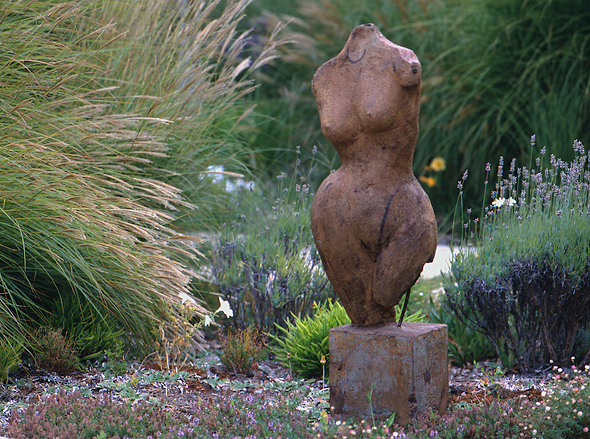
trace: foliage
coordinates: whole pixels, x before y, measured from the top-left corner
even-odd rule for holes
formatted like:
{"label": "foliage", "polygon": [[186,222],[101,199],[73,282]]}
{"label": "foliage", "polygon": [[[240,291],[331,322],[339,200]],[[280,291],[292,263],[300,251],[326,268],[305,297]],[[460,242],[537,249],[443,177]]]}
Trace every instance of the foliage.
{"label": "foliage", "polygon": [[[206,190],[211,180],[205,176],[208,165],[235,159],[243,144],[236,137],[248,109],[239,103],[254,85],[246,76],[272,58],[276,41],[270,36],[261,56],[239,59],[247,36],[235,33],[249,0],[234,0],[220,8],[219,1],[187,2],[152,1],[68,2],[34,0],[29,2],[7,1],[0,10],[0,36],[3,42],[0,58],[0,131],[0,230],[0,290],[0,338],[19,341],[38,326],[63,324],[62,331],[81,343],[81,356],[90,357],[109,345],[121,330],[135,341],[134,347],[147,352],[158,328],[164,326],[184,293],[189,295],[200,253],[196,248],[201,239],[174,227],[181,216],[195,229],[203,229],[220,209],[220,197]],[[199,304],[198,315],[205,316],[205,310]],[[66,314],[71,307],[78,307],[73,315]]]}
{"label": "foliage", "polygon": [[552,380],[543,393],[543,402],[531,408],[530,419],[533,429],[542,434],[544,439],[573,439],[587,436],[590,428],[590,366],[586,365],[585,370],[579,370],[574,365],[569,373],[554,365]]}
{"label": "foliage", "polygon": [[81,368],[80,362],[74,342],[69,337],[65,336],[59,331],[49,327],[41,327],[33,332],[32,337],[27,346],[37,367],[50,371],[65,374]]}
{"label": "foliage", "polygon": [[276,330],[275,325],[284,326],[291,314],[306,315],[311,311],[313,302],[320,302],[333,295],[333,291],[321,266],[321,261],[313,240],[310,225],[310,210],[312,195],[306,179],[298,175],[296,170],[290,182],[285,182],[286,174],[279,175],[278,193],[269,207],[270,201],[255,190],[252,182],[250,190],[242,188],[236,192],[239,217],[222,228],[218,246],[213,257],[213,274],[221,295],[230,303],[234,313],[233,323],[241,330],[253,324],[262,330],[272,332]]}
{"label": "foliage", "polygon": [[[280,327],[282,333],[270,337],[277,343],[271,348],[276,360],[293,371],[305,377],[321,377],[326,372],[329,360],[329,329],[350,323],[350,319],[340,302],[328,300],[324,305],[314,305],[314,314],[303,318],[294,316],[293,322],[288,321],[286,328]],[[325,363],[321,363],[322,357],[325,359]]]}
{"label": "foliage", "polygon": [[172,216],[162,210],[142,204],[142,200],[152,200],[171,206],[184,204],[176,188],[128,171],[131,162],[144,161],[162,148],[152,137],[138,130],[138,120],[134,115],[112,114],[107,112],[108,103],[116,100],[102,86],[101,76],[107,74],[108,67],[95,58],[106,42],[100,39],[99,25],[87,30],[75,24],[88,18],[88,8],[67,2],[8,2],[0,13],[0,32],[3,41],[1,110],[7,117],[0,118],[2,136],[0,148],[0,256],[2,295],[0,299],[2,337],[14,337],[39,324],[46,324],[55,302],[69,294],[90,305],[91,314],[86,321],[102,322],[107,314],[139,338],[149,339],[153,321],[160,321],[164,301],[175,301],[174,295],[188,288],[189,274],[181,260],[194,252],[169,225]]}
{"label": "foliage", "polygon": [[185,372],[173,375],[162,371],[136,372],[125,377],[118,377],[100,387],[110,390],[94,396],[89,387],[83,387],[70,393],[66,391],[31,399],[27,407],[11,408],[3,432],[13,439],[62,437],[66,438],[151,437],[224,438],[240,437],[299,438],[342,438],[349,437],[368,438],[429,439],[434,437],[451,439],[494,438],[578,438],[587,435],[589,406],[588,367],[582,372],[574,367],[567,370],[554,368],[550,383],[540,382],[542,400],[537,402],[526,398],[470,404],[463,402],[451,404],[447,413],[443,415],[434,411],[417,415],[406,427],[375,419],[374,425],[370,420],[333,416],[327,413],[327,390],[318,389],[314,380],[276,380],[266,382],[227,380],[223,392],[215,392],[202,399],[192,399],[186,411],[172,410],[154,400],[147,401],[132,389],[133,383],[172,383],[188,379],[189,375]]}
{"label": "foliage", "polygon": [[103,370],[105,371],[105,378],[112,376],[118,376],[122,375],[127,372],[129,366],[123,353],[123,347],[121,342],[115,344],[114,349],[106,349],[104,353],[104,360],[101,365]]}
{"label": "foliage", "polygon": [[[108,393],[103,393],[97,397],[86,397],[77,392],[67,393],[62,391],[58,394],[46,396],[40,401],[27,407],[21,418],[15,410],[6,431],[14,439],[34,438],[45,439],[60,437],[65,439],[84,438],[143,437],[155,436],[157,432],[164,430],[171,421],[171,416],[160,407],[141,401],[123,403],[111,399]],[[161,437],[166,438],[178,437],[179,432],[187,432],[190,428],[178,426],[178,432],[176,426]]]}
{"label": "foliage", "polygon": [[24,347],[21,343],[13,342],[9,339],[4,340],[0,340],[0,381],[6,380],[11,372],[19,365]]}
{"label": "foliage", "polygon": [[[548,166],[538,157],[532,170],[525,167],[517,169],[512,162],[507,178],[503,177],[502,159],[495,189],[492,193],[493,203],[482,210],[480,217],[464,222],[464,238],[473,237],[475,248],[468,247],[453,258],[450,275],[445,278],[446,305],[459,319],[488,337],[505,366],[531,371],[545,367],[551,359],[558,365],[567,365],[575,349],[579,349],[581,343],[588,348],[587,340],[580,337],[590,324],[590,317],[586,311],[590,305],[590,276],[588,272],[590,229],[588,156],[580,142],[573,143],[576,156],[569,164],[551,155]],[[584,365],[590,362],[590,349],[586,349],[580,359]]]}
{"label": "foliage", "polygon": [[71,295],[64,295],[59,301],[53,304],[52,313],[49,319],[49,325],[57,331],[61,331],[63,335],[71,340],[81,360],[96,358],[106,350],[117,349],[117,345],[121,343],[121,338],[124,334],[124,330],[116,329],[116,322],[110,319],[93,314],[91,305],[83,300],[77,300]]}
{"label": "foliage", "polygon": [[[248,119],[254,104],[243,99],[255,89],[252,73],[268,64],[276,55],[276,48],[285,42],[276,37],[282,26],[267,29],[256,52],[247,50],[255,38],[248,30],[241,32],[238,27],[251,0],[213,0],[195,1],[142,0],[130,3],[126,0],[114,0],[98,7],[94,13],[102,23],[110,23],[115,16],[118,26],[108,26],[104,29],[105,39],[115,39],[106,59],[110,71],[104,84],[118,88],[112,92],[121,97],[113,111],[136,116],[141,131],[159,146],[149,157],[138,160],[132,150],[125,150],[129,165],[140,167],[149,177],[179,188],[192,205],[176,205],[181,212],[175,219],[175,224],[193,232],[217,226],[228,205],[227,194],[213,185],[209,172],[210,167],[223,166],[229,170],[245,172],[253,148],[243,140],[244,131],[249,130]],[[159,201],[152,197],[145,200]]]}
{"label": "foliage", "polygon": [[231,372],[243,374],[248,374],[258,367],[258,362],[264,359],[268,354],[263,342],[262,336],[253,324],[244,330],[238,330],[235,334],[229,333],[225,336],[221,336],[221,342],[222,348],[220,356],[221,363]]}
{"label": "foliage", "polygon": [[[305,317],[293,315],[293,321],[287,321],[287,328],[279,327],[280,333],[271,337],[277,344],[270,348],[278,361],[295,372],[305,377],[322,377],[329,371],[329,329],[351,323],[350,319],[342,305],[336,301],[329,300],[320,306],[314,303],[312,315]],[[424,321],[420,310],[404,318],[404,322],[415,322]],[[399,317],[401,311],[401,306],[396,306],[396,312]]]}
{"label": "foliage", "polygon": [[170,322],[168,326],[161,325],[159,329],[159,337],[155,342],[155,354],[156,360],[161,370],[171,371],[172,370],[178,371],[179,368],[183,366],[188,359],[190,354],[194,352],[193,343],[195,339],[202,340],[202,335],[200,331],[202,324],[199,311],[199,306],[194,298],[188,295],[182,295],[182,303],[178,304],[174,304],[175,312],[170,315]]}
{"label": "foliage", "polygon": [[203,340],[203,335],[201,329],[205,326],[209,326],[216,323],[217,316],[222,312],[228,318],[233,316],[233,311],[228,302],[219,297],[220,305],[216,311],[208,313],[202,318],[199,312],[201,308],[194,297],[181,293],[181,304],[175,304],[176,312],[170,316],[170,325],[159,327],[160,337],[155,343],[156,350],[154,354],[160,370],[177,373],[182,369],[188,360],[194,358],[195,350],[193,344],[194,340]]}
{"label": "foliage", "polygon": [[[439,216],[451,215],[455,197],[454,186],[437,182],[458,181],[464,169],[470,169],[475,178],[482,179],[484,164],[502,155],[509,161],[514,157],[523,163],[530,157],[525,140],[536,131],[540,142],[548,146],[549,152],[565,158],[568,153],[561,146],[589,132],[590,4],[585,0],[466,0],[400,1],[380,0],[369,3],[352,0],[300,0],[296,2],[256,2],[260,7],[275,13],[283,20],[294,17],[289,27],[297,44],[282,47],[284,55],[264,73],[271,82],[262,87],[261,106],[269,111],[259,122],[264,128],[253,130],[255,142],[265,151],[274,151],[274,145],[300,144],[307,157],[314,144],[327,155],[335,154],[321,135],[316,107],[309,85],[316,69],[342,49],[351,30],[357,25],[372,22],[393,42],[413,49],[422,62],[422,100],[419,138],[414,159],[415,174],[421,175],[434,158],[440,156],[446,161],[446,169],[437,175],[436,181],[425,178],[424,185]],[[465,193],[470,205],[478,205],[482,195],[477,191],[469,190]],[[282,151],[271,160],[292,162],[287,151]],[[323,178],[332,169],[327,166],[315,178]],[[263,19],[272,23],[272,16],[266,14]],[[268,127],[275,127],[270,136]]]}
{"label": "foliage", "polygon": [[437,300],[435,304],[431,297],[430,305],[426,314],[433,322],[447,325],[448,333],[448,348],[449,360],[458,366],[462,366],[468,363],[474,364],[477,362],[491,358],[496,354],[493,346],[485,335],[464,324],[463,321],[450,312]]}
{"label": "foliage", "polygon": [[134,402],[119,402],[105,392],[96,397],[85,397],[78,392],[50,395],[27,407],[22,414],[15,410],[6,431],[13,439],[35,438],[42,439],[60,437],[89,439],[93,438],[136,437],[187,438],[240,437],[269,437],[310,438],[315,437],[309,430],[307,414],[295,409],[303,398],[304,392],[292,397],[282,389],[271,398],[260,395],[233,395],[225,399],[220,398],[192,401],[190,409],[193,416],[178,414],[173,417],[172,412],[158,405],[139,400]]}
{"label": "foliage", "polygon": [[[251,120],[257,124],[251,132],[252,143],[260,146],[260,153],[256,158],[257,165],[264,169],[275,169],[279,165],[288,170],[296,158],[300,158],[306,167],[312,160],[319,165],[312,176],[314,185],[318,185],[330,171],[338,166],[339,162],[334,150],[322,135],[315,100],[311,92],[310,83],[317,68],[323,63],[338,54],[344,45],[352,29],[357,25],[370,22],[375,23],[385,35],[393,39],[394,34],[396,43],[409,45],[419,53],[416,47],[439,41],[436,37],[429,38],[430,34],[417,35],[416,28],[424,29],[423,23],[428,21],[428,2],[393,2],[389,0],[380,0],[370,3],[347,0],[332,0],[314,1],[300,0],[296,2],[257,2],[251,6],[258,23],[271,27],[278,22],[289,22],[284,35],[295,43],[280,47],[281,56],[264,71],[264,81],[254,97],[264,113]],[[302,155],[297,157],[287,146],[292,144],[301,145]],[[410,23],[407,18],[416,19],[418,23]],[[317,147],[318,153],[314,158],[313,152]]]}
{"label": "foliage", "polygon": [[[590,4],[584,0],[530,0],[461,0],[445,2],[439,27],[442,50],[418,55],[426,63],[423,74],[426,79],[424,94],[427,99],[422,107],[421,134],[417,152],[440,155],[447,160],[447,169],[441,177],[447,181],[457,181],[465,168],[469,169],[476,181],[483,181],[485,164],[503,155],[508,163],[515,157],[519,163],[527,163],[530,157],[527,140],[535,132],[540,143],[547,146],[548,152],[568,160],[572,156],[565,146],[579,136],[587,136],[589,118]],[[446,185],[432,194],[446,198],[447,212],[455,199],[452,185]],[[465,195],[473,208],[483,195],[475,190],[468,190]],[[426,163],[421,155],[417,162]],[[581,141],[590,141],[589,137],[582,137]]]}

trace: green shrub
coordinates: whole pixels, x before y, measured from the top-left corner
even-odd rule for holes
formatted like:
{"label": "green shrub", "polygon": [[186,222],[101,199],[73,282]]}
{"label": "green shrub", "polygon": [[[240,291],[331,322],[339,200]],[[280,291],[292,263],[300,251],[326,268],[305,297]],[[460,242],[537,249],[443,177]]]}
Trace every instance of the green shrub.
{"label": "green shrub", "polygon": [[547,165],[539,158],[532,169],[524,167],[519,169],[512,163],[507,177],[503,178],[503,164],[501,159],[498,181],[492,195],[493,203],[484,208],[478,218],[468,218],[463,221],[464,238],[473,236],[474,247],[466,247],[454,257],[449,275],[445,277],[446,307],[465,323],[486,335],[490,340],[505,366],[518,368],[523,371],[533,371],[545,367],[551,359],[558,365],[568,365],[573,351],[585,349],[577,359],[584,364],[590,363],[590,352],[586,337],[581,337],[590,325],[590,314],[586,313],[590,305],[590,197],[588,175],[588,157],[581,143],[575,141],[574,146],[576,156],[570,164],[551,156]]}
{"label": "green shrub", "polygon": [[487,337],[481,333],[464,324],[463,321],[450,312],[440,303],[433,303],[432,298],[426,314],[433,322],[447,325],[448,333],[448,353],[450,361],[459,366],[469,363],[473,364],[494,357],[496,353],[493,346]]}
{"label": "green shrub", "polygon": [[[305,377],[322,377],[328,374],[329,368],[329,329],[351,323],[350,319],[342,305],[336,301],[329,300],[320,306],[314,303],[312,315],[305,317],[293,316],[293,322],[287,321],[287,328],[279,327],[281,333],[271,337],[277,344],[270,348],[278,361],[295,372]],[[405,317],[404,322],[419,322],[424,320],[421,311]],[[396,312],[399,317],[401,311],[401,306],[396,306]]]}
{"label": "green shrub", "polygon": [[117,350],[125,331],[117,328],[116,322],[106,316],[101,316],[86,302],[82,300],[76,300],[70,295],[64,295],[61,300],[53,305],[48,324],[56,330],[61,331],[64,336],[70,338],[81,360],[96,358],[106,350]]}
{"label": "green shrub", "polygon": [[304,316],[311,312],[313,302],[320,302],[333,295],[333,290],[321,266],[321,261],[313,240],[310,224],[310,209],[312,198],[307,180],[298,180],[296,174],[288,183],[285,174],[279,176],[278,192],[275,197],[264,197],[256,190],[242,189],[236,193],[238,209],[242,213],[223,228],[213,260],[213,274],[220,293],[230,304],[234,312],[233,323],[241,330],[253,324],[264,331],[275,332],[275,325],[283,326],[292,314]]}

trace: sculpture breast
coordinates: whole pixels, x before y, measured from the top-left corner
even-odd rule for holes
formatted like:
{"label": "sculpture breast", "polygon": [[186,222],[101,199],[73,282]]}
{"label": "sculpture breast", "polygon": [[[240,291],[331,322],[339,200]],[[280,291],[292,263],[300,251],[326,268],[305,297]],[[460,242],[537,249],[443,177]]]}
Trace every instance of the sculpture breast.
{"label": "sculpture breast", "polygon": [[312,232],[327,275],[354,325],[368,327],[396,321],[395,307],[418,279],[425,263],[433,260],[437,242],[437,226],[430,200],[413,174],[412,163],[418,132],[421,68],[418,58],[412,51],[392,43],[384,37],[373,24],[365,24],[354,29],[341,52],[318,69],[312,81],[312,90],[316,99],[323,133],[333,145],[341,160],[341,167],[326,178],[316,193],[311,212]]}

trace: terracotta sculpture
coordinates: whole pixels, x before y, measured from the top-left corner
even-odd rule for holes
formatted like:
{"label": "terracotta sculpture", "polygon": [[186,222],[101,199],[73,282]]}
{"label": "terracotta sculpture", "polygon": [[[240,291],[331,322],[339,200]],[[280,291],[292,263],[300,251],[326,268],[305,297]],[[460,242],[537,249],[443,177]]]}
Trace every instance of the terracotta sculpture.
{"label": "terracotta sculpture", "polygon": [[421,68],[418,58],[412,51],[394,44],[385,38],[373,24],[366,24],[354,28],[342,52],[319,68],[313,78],[312,91],[316,98],[323,134],[333,145],[341,160],[341,167],[326,178],[315,195],[311,213],[311,225],[315,241],[328,277],[355,326],[374,326],[397,321],[394,307],[410,289],[419,277],[425,263],[433,260],[437,244],[437,228],[434,213],[428,197],[413,174],[412,163],[418,132]]}

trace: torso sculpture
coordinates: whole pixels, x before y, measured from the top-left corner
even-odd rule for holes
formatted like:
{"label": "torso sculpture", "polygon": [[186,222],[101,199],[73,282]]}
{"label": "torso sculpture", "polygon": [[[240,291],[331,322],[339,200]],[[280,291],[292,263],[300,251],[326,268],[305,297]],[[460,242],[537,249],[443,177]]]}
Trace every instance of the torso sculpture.
{"label": "torso sculpture", "polygon": [[320,67],[313,78],[312,89],[316,98],[323,134],[333,145],[341,160],[341,167],[326,178],[316,193],[311,212],[311,225],[315,241],[328,277],[354,326],[374,326],[396,321],[395,307],[418,279],[425,263],[433,260],[437,243],[437,228],[434,213],[428,197],[413,174],[412,163],[418,132],[421,68],[418,58],[411,50],[395,45],[385,38],[373,24],[359,26],[353,30],[344,48],[337,56]]}

